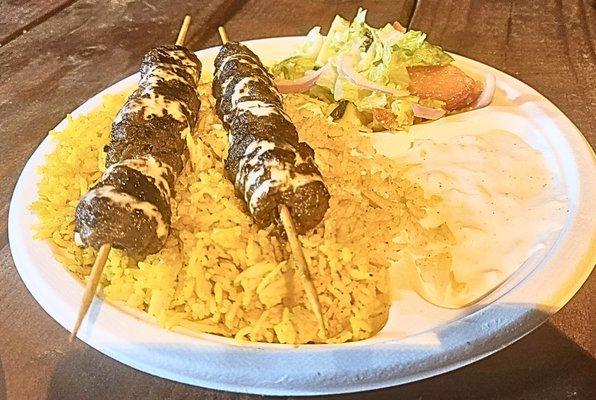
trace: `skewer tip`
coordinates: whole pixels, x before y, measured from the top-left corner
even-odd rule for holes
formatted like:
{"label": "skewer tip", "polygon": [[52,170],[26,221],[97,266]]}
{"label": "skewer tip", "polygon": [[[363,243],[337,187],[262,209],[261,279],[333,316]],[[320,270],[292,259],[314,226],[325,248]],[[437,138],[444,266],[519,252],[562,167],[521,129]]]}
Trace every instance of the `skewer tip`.
{"label": "skewer tip", "polygon": [[229,40],[226,32],[224,27],[223,26],[219,26],[218,29],[219,35],[223,44],[226,44]]}
{"label": "skewer tip", "polygon": [[92,302],[100,280],[102,272],[111,249],[111,244],[105,244],[100,247],[84,290],[83,296],[75,323],[69,339],[71,343],[76,336],[83,320]]}
{"label": "skewer tip", "polygon": [[180,29],[175,43],[180,46],[184,45],[185,39],[186,41],[186,37],[191,21],[191,16],[187,14],[184,18],[182,25]]}

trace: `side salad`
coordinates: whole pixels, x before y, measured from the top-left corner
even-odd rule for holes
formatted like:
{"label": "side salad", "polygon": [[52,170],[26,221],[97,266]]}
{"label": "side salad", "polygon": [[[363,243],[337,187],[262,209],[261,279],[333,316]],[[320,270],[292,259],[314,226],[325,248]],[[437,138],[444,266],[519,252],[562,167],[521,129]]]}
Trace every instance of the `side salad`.
{"label": "side salad", "polygon": [[333,21],[326,36],[322,35],[320,26],[311,29],[303,43],[296,48],[293,56],[274,65],[269,69],[275,78],[276,84],[282,93],[294,93],[303,92],[327,102],[337,104],[330,116],[334,119],[347,118],[376,130],[406,130],[415,123],[422,120],[435,120],[449,113],[483,107],[490,103],[494,94],[495,82],[492,76],[486,77],[485,82],[478,82],[453,65],[453,58],[439,47],[428,42],[425,33],[412,30],[408,31],[397,22],[378,28],[374,28],[365,23],[366,10],[360,8],[355,18],[350,22],[338,15]]}

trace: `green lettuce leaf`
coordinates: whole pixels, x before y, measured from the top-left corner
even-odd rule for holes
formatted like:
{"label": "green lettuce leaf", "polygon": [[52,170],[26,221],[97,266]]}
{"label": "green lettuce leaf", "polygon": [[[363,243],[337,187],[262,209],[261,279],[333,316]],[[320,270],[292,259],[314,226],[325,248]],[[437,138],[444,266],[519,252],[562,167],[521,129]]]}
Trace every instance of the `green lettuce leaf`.
{"label": "green lettuce leaf", "polygon": [[417,97],[413,96],[409,96],[396,99],[392,102],[390,107],[393,113],[396,117],[396,122],[398,126],[402,129],[406,129],[414,123],[414,115],[412,109],[412,103],[417,102]]}
{"label": "green lettuce leaf", "polygon": [[333,92],[338,75],[335,66],[327,70],[320,75],[317,81],[315,86],[319,86]]}
{"label": "green lettuce leaf", "polygon": [[358,87],[350,82],[342,76],[337,76],[333,90],[333,92],[335,101],[340,101],[338,100],[344,99],[355,103],[359,102],[360,98],[360,91]]}
{"label": "green lettuce leaf", "polygon": [[[320,27],[312,28],[304,42],[297,46],[295,56],[281,62],[270,69],[275,76],[287,79],[293,79],[303,76],[306,71],[330,64],[330,68],[318,79],[316,85],[308,92],[311,96],[330,101],[348,100],[361,112],[367,113],[376,108],[390,109],[395,116],[397,125],[406,130],[414,121],[411,103],[420,101],[417,97],[411,96],[408,90],[410,80],[407,68],[413,66],[436,66],[449,64],[454,60],[438,46],[426,42],[426,34],[418,31],[410,31],[403,33],[395,29],[391,23],[379,28],[373,28],[366,23],[366,10],[360,8],[351,22],[338,15],[334,19],[326,36],[322,36]],[[355,85],[339,74],[338,66],[345,56],[352,59],[354,68],[363,78],[380,85],[395,88],[400,90],[392,95],[363,89]],[[434,108],[441,104],[432,104]]]}
{"label": "green lettuce leaf", "polygon": [[275,77],[280,77],[284,79],[295,79],[304,76],[306,72],[314,68],[314,60],[315,59],[301,56],[295,56],[287,59],[277,64],[273,65],[270,69],[271,74]]}
{"label": "green lettuce leaf", "polygon": [[304,42],[296,47],[296,55],[298,56],[315,59],[320,52],[323,44],[324,38],[320,32],[321,28],[317,26],[311,29],[307,35]]}
{"label": "green lettuce leaf", "polygon": [[375,108],[386,108],[388,101],[388,95],[378,92],[372,92],[371,94],[363,98],[357,102],[355,104],[359,111],[370,111]]}
{"label": "green lettuce leaf", "polygon": [[390,63],[392,67],[399,66],[436,66],[450,64],[454,59],[443,51],[441,47],[428,43],[425,39],[427,34],[417,31],[409,31],[400,37],[391,47],[391,58]]}
{"label": "green lettuce leaf", "polygon": [[320,67],[327,63],[329,59],[336,55],[348,41],[350,23],[338,15],[334,19],[327,35],[323,41],[319,53],[316,58],[315,64]]}

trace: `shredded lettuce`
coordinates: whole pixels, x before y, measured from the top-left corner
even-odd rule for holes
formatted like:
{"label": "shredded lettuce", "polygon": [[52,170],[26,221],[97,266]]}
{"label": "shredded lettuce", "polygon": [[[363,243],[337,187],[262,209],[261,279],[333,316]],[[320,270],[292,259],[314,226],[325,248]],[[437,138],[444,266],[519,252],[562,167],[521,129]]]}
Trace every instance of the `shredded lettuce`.
{"label": "shredded lettuce", "polygon": [[[414,120],[411,103],[420,101],[408,91],[410,80],[407,68],[411,66],[436,66],[449,64],[454,60],[438,46],[428,43],[424,32],[412,31],[402,33],[389,24],[379,28],[374,28],[365,23],[366,10],[360,8],[351,22],[338,15],[334,19],[326,36],[321,35],[321,27],[314,27],[308,34],[304,42],[296,48],[295,56],[276,64],[271,70],[274,75],[289,79],[294,79],[304,75],[307,70],[319,68],[329,63],[331,67],[317,81],[316,86],[308,93],[319,98],[332,101],[347,100],[353,103],[360,112],[372,113],[374,109],[384,109],[391,110],[395,117],[395,126],[406,130]],[[338,72],[338,64],[348,55],[354,60],[354,69],[364,78],[376,84],[396,89],[396,93],[390,94],[367,90],[352,83]],[[440,103],[432,105],[440,108]]]}
{"label": "shredded lettuce", "polygon": [[284,60],[279,63],[274,65],[269,71],[276,77],[281,77],[284,79],[295,79],[304,76],[306,72],[314,68],[314,61],[312,58],[301,56],[295,56]]}
{"label": "shredded lettuce", "polygon": [[335,101],[343,99],[347,100],[355,104],[360,101],[360,95],[358,86],[353,84],[347,80],[342,76],[338,76],[335,81],[335,84],[333,92]]}
{"label": "shredded lettuce", "polygon": [[317,81],[315,86],[319,86],[328,90],[333,93],[335,85],[338,75],[334,69],[332,68],[331,68],[326,71],[320,75],[319,79]]}
{"label": "shredded lettuce", "polygon": [[440,66],[448,64],[452,62],[453,58],[443,51],[441,47],[428,43],[425,39],[427,34],[417,31],[409,31],[399,38],[391,47],[391,58],[390,65],[413,66]]}
{"label": "shredded lettuce", "polygon": [[320,33],[321,27],[314,27],[309,32],[306,37],[304,42],[296,48],[296,52],[297,56],[309,58],[314,60],[320,52],[323,44],[324,38]]}
{"label": "shredded lettuce", "polygon": [[406,129],[414,123],[414,115],[412,109],[412,103],[418,99],[413,96],[406,96],[408,97],[397,98],[392,102],[390,107],[392,111],[396,118],[395,122],[396,126],[402,129]]}
{"label": "shredded lettuce", "polygon": [[357,106],[358,110],[361,111],[371,110],[375,108],[385,108],[387,105],[387,95],[379,92],[372,92],[371,94],[363,98],[358,101]]}
{"label": "shredded lettuce", "polygon": [[327,35],[324,39],[318,54],[315,60],[315,65],[320,67],[325,64],[341,50],[348,41],[350,23],[338,15],[334,19]]}

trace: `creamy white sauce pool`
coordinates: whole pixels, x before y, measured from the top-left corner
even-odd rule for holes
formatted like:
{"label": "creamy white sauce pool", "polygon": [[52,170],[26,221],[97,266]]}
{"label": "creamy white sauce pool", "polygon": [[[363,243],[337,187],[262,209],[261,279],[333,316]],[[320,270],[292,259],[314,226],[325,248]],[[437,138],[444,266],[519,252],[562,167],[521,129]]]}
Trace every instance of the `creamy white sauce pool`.
{"label": "creamy white sauce pool", "polygon": [[549,170],[542,154],[533,148],[518,136],[505,131],[495,130],[471,135],[462,134],[436,135],[432,136],[401,134],[394,135],[380,134],[373,139],[379,152],[412,166],[406,174],[407,178],[419,184],[427,195],[439,195],[444,201],[436,208],[440,215],[439,220],[445,219],[457,242],[450,248],[453,256],[452,270],[453,278],[448,282],[436,283],[414,271],[412,275],[417,276],[417,289],[422,296],[436,304],[448,307],[460,307],[478,300],[498,286],[514,272],[535,252],[543,248],[553,233],[562,228],[567,210],[567,200],[562,196],[561,184],[556,174]]}

